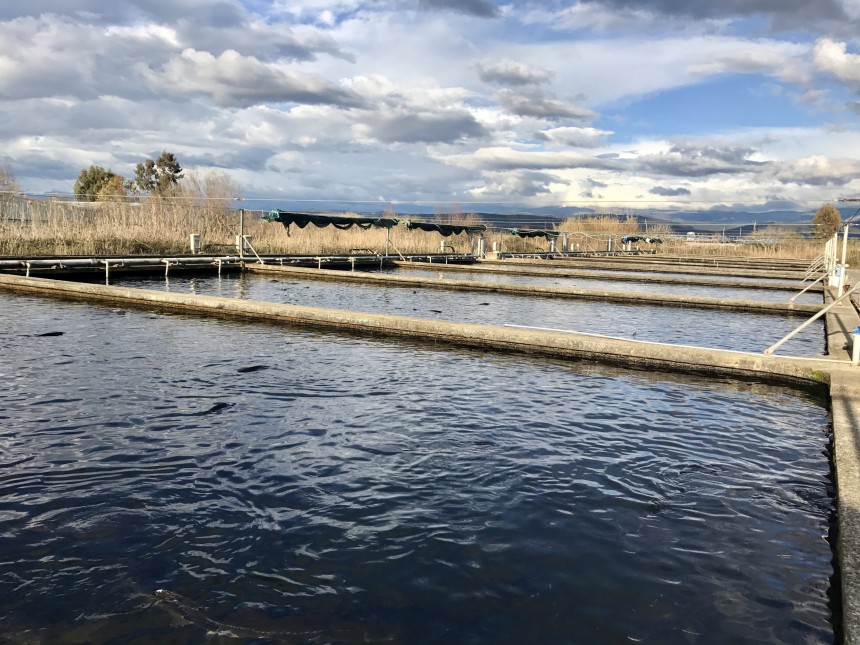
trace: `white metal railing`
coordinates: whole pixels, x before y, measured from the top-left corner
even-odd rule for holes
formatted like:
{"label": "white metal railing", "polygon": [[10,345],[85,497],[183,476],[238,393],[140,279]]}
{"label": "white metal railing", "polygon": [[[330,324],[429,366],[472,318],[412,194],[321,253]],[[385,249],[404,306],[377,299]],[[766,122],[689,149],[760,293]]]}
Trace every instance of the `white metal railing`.
{"label": "white metal railing", "polygon": [[805,282],[820,273],[826,274],[825,265],[826,267],[826,260],[825,262],[826,255],[822,254],[815,258],[807,269],[802,282]]}

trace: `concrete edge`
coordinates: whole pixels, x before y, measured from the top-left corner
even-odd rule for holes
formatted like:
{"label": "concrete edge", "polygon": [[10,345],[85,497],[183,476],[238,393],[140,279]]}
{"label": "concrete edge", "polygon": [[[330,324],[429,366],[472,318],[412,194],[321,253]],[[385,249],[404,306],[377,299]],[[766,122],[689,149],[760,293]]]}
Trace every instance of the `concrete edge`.
{"label": "concrete edge", "polygon": [[655,263],[645,266],[636,266],[617,259],[597,260],[590,258],[577,259],[573,258],[558,258],[550,260],[537,260],[515,259],[496,260],[488,259],[480,260],[480,264],[499,264],[537,266],[554,266],[568,268],[584,267],[582,268],[663,272],[667,272],[683,274],[716,275],[738,277],[755,277],[789,279],[802,279],[805,272],[798,270],[794,271],[778,270],[744,270],[727,267],[722,268],[718,267],[694,266],[687,266],[670,263]]}
{"label": "concrete edge", "polygon": [[[831,375],[830,395],[833,435],[833,466],[836,485],[837,528],[835,549],[839,572],[842,606],[842,636],[845,643],[860,644],[860,366]],[[860,324],[860,315],[852,304],[848,302],[834,306],[825,317],[828,355],[839,360],[850,360],[850,346],[851,330]],[[835,289],[828,288],[825,292],[825,300],[830,303],[836,296]],[[860,278],[860,272],[851,270],[848,279],[853,282]]]}
{"label": "concrete edge", "polygon": [[[605,271],[556,267],[549,266],[545,268],[500,264],[488,265],[484,263],[467,265],[418,262],[395,260],[392,264],[396,266],[438,271],[498,274],[513,274],[523,276],[534,276],[577,279],[578,278],[625,282],[633,282],[663,284],[679,284],[695,286],[712,286],[745,289],[759,289],[800,292],[804,286],[800,281],[780,283],[762,283],[731,281],[696,277],[695,273],[687,277],[680,277],[649,275],[646,271],[632,274],[615,274]],[[809,288],[807,292],[820,293],[824,290],[819,283]],[[635,270],[639,267],[630,267]]]}
{"label": "concrete edge", "polygon": [[327,281],[372,283],[392,286],[495,293],[523,296],[561,298],[641,305],[651,305],[706,309],[781,315],[811,316],[821,309],[818,305],[743,300],[737,299],[629,292],[535,285],[495,283],[461,280],[436,280],[431,278],[403,276],[355,271],[336,271],[321,269],[259,265],[248,264],[246,270],[253,273],[291,275],[304,278]]}

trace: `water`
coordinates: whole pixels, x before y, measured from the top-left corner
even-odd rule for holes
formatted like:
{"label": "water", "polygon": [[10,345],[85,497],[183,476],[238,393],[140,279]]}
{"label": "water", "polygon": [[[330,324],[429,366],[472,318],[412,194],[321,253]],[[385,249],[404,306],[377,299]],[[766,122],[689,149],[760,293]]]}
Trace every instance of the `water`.
{"label": "water", "polygon": [[[607,280],[557,276],[536,276],[505,273],[499,274],[463,271],[440,271],[427,268],[419,269],[399,267],[385,272],[396,275],[431,278],[438,280],[461,280],[510,284],[526,284],[628,292],[655,293],[702,297],[723,298],[786,303],[803,289],[802,285],[793,291],[772,289],[740,288],[729,286],[706,286],[693,284],[653,283],[632,282],[628,280],[615,282]],[[806,292],[796,299],[796,303],[822,304],[822,294]]]}
{"label": "water", "polygon": [[834,506],[828,458],[829,422],[822,400],[781,388],[603,368],[580,363],[534,360],[391,341],[376,342],[287,329],[0,295],[0,622],[7,642],[351,642],[456,643],[595,642],[834,642],[827,595],[833,555],[827,537]]}
{"label": "water", "polygon": [[[386,286],[365,283],[301,280],[291,276],[277,277],[244,274],[225,277],[124,279],[111,280],[111,284],[143,288],[361,311],[476,323],[534,326],[720,349],[760,352],[800,325],[804,319],[796,316],[728,312],[708,310],[497,294]],[[781,346],[779,354],[813,356],[826,352],[823,322],[817,321]]]}

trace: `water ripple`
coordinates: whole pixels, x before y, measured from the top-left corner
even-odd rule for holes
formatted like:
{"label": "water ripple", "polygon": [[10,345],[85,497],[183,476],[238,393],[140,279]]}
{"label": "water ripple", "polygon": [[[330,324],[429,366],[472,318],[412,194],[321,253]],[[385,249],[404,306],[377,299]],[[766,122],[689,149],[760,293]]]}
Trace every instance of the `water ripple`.
{"label": "water ripple", "polygon": [[237,640],[272,642],[543,642],[834,641],[827,596],[834,557],[827,540],[834,500],[828,460],[829,422],[821,400],[778,388],[603,368],[581,364],[458,352],[225,322],[131,312],[123,317],[89,306],[2,296],[0,330],[27,320],[33,335],[63,327],[54,349],[18,339],[0,353],[0,372],[10,379],[0,396],[4,419],[0,440],[0,622],[5,642],[195,642]]}

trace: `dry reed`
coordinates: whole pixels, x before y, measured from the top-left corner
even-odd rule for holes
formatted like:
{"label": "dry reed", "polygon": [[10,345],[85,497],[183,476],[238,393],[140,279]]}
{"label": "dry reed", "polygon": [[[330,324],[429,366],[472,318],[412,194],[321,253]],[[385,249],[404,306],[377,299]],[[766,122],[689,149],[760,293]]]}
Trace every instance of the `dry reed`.
{"label": "dry reed", "polygon": [[[189,233],[201,234],[203,254],[234,254],[239,225],[239,213],[230,207],[237,191],[225,177],[192,175],[182,184],[182,190],[170,198],[149,197],[136,204],[123,200],[86,203],[20,198],[4,198],[0,215],[0,256],[124,255],[173,255],[189,252]],[[636,243],[640,248],[668,255],[697,256],[731,256],[796,259],[810,261],[822,253],[822,243],[766,229],[742,244],[717,241],[689,241],[683,236],[674,236],[668,226],[649,226],[645,232],[634,217],[601,216],[568,218],[554,228],[568,234],[572,251],[607,251],[610,238],[617,250],[620,236],[633,235],[662,238],[662,244]],[[333,228],[291,228],[289,235],[282,225],[263,221],[261,211],[246,211],[244,228],[258,254],[329,255],[364,251],[410,254],[448,252],[467,253],[476,251],[473,239],[465,234],[444,238],[435,233],[408,230],[404,227],[364,230],[357,228],[344,231]],[[518,238],[500,229],[486,233],[486,248],[523,253],[548,251],[549,243],[544,238]],[[435,222],[472,225],[483,223],[477,215],[453,213],[435,216]],[[856,266],[860,260],[860,243],[849,242],[848,263]],[[397,216],[392,210],[385,215]]]}

